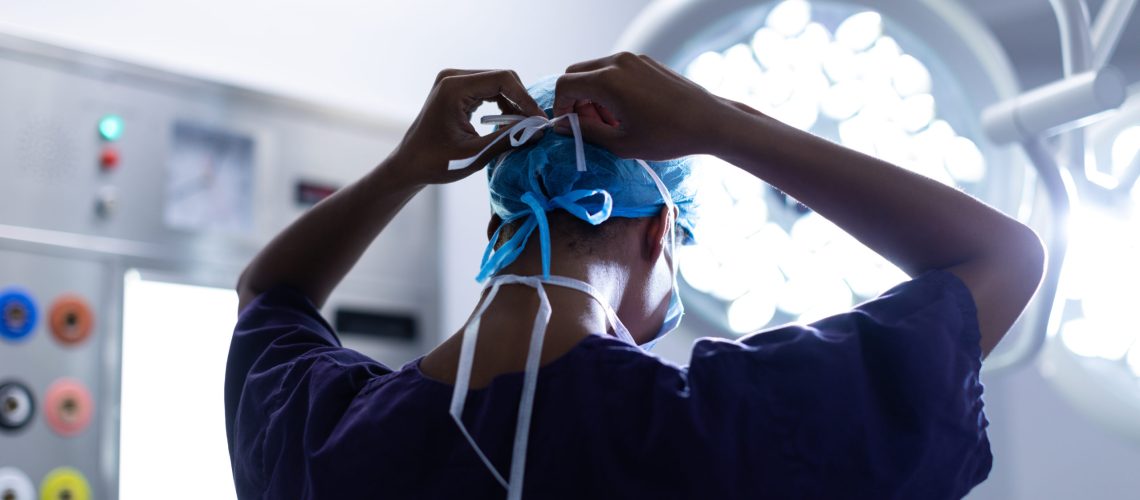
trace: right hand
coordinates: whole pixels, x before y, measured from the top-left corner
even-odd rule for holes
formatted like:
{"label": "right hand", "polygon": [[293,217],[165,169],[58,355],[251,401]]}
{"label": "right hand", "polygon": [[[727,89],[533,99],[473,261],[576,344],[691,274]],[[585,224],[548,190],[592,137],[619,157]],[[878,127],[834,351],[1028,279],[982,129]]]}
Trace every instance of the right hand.
{"label": "right hand", "polygon": [[[749,110],[734,102],[715,96],[700,86],[647,56],[623,52],[603,58],[571,65],[557,81],[553,114],[557,116],[570,112],[578,112],[584,138],[609,150],[622,157],[650,160],[665,160],[693,154],[712,153],[727,127],[729,119]],[[554,130],[565,135],[571,131],[563,120]]]}

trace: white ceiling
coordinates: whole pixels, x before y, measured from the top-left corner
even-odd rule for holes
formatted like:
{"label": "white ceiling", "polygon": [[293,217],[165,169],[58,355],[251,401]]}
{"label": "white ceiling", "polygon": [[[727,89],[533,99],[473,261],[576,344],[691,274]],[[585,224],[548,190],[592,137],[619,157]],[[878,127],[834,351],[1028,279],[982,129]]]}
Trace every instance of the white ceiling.
{"label": "white ceiling", "polygon": [[648,0],[577,0],[573,2],[541,2],[514,0],[447,1],[443,0],[390,1],[334,0],[109,0],[48,0],[42,1],[0,0],[0,30],[26,35],[142,63],[368,111],[406,120],[415,115],[437,71],[447,67],[516,69],[525,81],[561,71],[570,63],[607,54],[626,25]]}
{"label": "white ceiling", "polygon": [[[444,0],[390,1],[335,0],[106,0],[98,3],[85,0],[0,0],[0,29],[146,64],[343,106],[404,121],[415,115],[437,70],[447,67],[514,68],[526,81],[563,70],[570,63],[607,54],[629,22],[650,0],[582,0],[554,2],[511,0],[450,1]],[[1017,64],[1023,85],[1036,85],[1060,76],[1060,55],[1056,24],[1047,0],[961,0],[988,23]],[[1133,80],[1140,80],[1140,13],[1136,14],[1114,62],[1128,72]],[[1094,13],[1103,0],[1091,0]]]}

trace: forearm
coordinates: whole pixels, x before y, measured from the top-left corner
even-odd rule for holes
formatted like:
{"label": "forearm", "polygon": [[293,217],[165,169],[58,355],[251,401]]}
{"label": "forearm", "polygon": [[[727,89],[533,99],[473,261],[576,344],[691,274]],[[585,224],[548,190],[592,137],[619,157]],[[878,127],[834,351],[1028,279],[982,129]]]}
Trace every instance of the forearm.
{"label": "forearm", "polygon": [[716,147],[718,156],[752,173],[816,211],[912,276],[934,269],[946,270],[956,275],[969,289],[976,305],[982,356],[987,355],[1002,339],[1036,291],[1043,273],[1045,255],[1040,241],[1031,229],[956,189],[793,128],[750,110],[744,110],[728,121],[724,142]]}
{"label": "forearm", "polygon": [[241,309],[260,293],[277,285],[287,285],[301,292],[320,307],[366,249],[401,209],[422,187],[401,178],[391,166],[397,160],[390,158],[356,182],[342,189],[313,207],[276,236],[251,262],[242,274],[237,286]]}
{"label": "forearm", "polygon": [[913,276],[932,269],[944,269],[998,253],[1032,235],[1028,228],[960,191],[925,177],[785,125],[761,114],[740,112],[734,116],[730,134],[717,155],[746,170],[807,205]]}

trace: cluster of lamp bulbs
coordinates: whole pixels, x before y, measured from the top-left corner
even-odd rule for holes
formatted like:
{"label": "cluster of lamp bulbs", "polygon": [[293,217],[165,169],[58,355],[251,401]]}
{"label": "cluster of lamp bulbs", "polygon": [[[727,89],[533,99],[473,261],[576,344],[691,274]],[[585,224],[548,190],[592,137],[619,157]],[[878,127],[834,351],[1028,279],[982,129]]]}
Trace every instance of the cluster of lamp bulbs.
{"label": "cluster of lamp bulbs", "polygon": [[[813,19],[813,6],[808,0],[786,0],[771,8],[763,25],[751,37],[725,49],[702,52],[683,69],[686,76],[718,95],[739,101],[781,121],[952,186],[962,187],[981,181],[986,175],[986,159],[972,139],[959,135],[949,123],[938,118],[930,70],[885,33],[881,15],[868,9],[848,16],[832,30]],[[696,235],[697,244],[680,249],[679,261],[682,277],[691,288],[724,301],[727,326],[738,335],[756,331],[778,320],[812,321],[850,308],[857,301],[872,298],[907,278],[900,270],[819,215],[780,199],[781,195],[756,178],[716,158],[700,156],[702,221]]]}

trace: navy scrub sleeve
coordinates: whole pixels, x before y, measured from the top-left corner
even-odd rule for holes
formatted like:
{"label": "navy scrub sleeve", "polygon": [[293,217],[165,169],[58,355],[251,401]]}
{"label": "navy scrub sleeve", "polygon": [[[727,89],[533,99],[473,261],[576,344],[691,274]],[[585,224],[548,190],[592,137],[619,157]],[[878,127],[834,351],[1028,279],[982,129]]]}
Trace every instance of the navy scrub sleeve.
{"label": "navy scrub sleeve", "polygon": [[[790,325],[732,341],[702,339],[696,343],[688,372],[689,391],[706,425],[727,430],[717,453],[743,462],[773,466],[775,473],[760,473],[768,481],[780,481],[778,498],[960,498],[987,477],[992,463],[982,399],[980,336],[975,305],[968,288],[952,273],[933,270],[847,312],[807,325]],[[763,488],[749,480],[750,471],[741,471],[741,483]]]}
{"label": "navy scrub sleeve", "polygon": [[225,386],[226,424],[232,468],[239,498],[302,498],[307,494],[309,478],[314,476],[307,457],[323,443],[362,387],[375,378],[393,372],[389,368],[355,351],[341,347],[339,340],[317,309],[303,294],[286,287],[278,287],[260,295],[241,312],[230,347]]}

